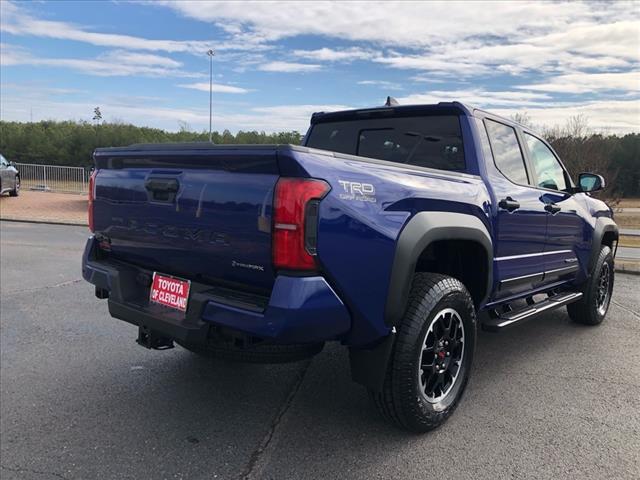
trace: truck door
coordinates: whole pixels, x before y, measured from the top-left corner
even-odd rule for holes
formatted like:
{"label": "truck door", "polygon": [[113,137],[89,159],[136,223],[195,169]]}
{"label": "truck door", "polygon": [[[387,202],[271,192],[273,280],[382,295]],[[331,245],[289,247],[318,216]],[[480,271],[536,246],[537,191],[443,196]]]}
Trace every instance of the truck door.
{"label": "truck door", "polygon": [[492,300],[499,300],[514,296],[520,296],[540,286],[543,279],[545,266],[544,255],[547,215],[544,204],[540,199],[540,192],[529,185],[530,173],[527,169],[521,145],[515,128],[486,117],[483,122],[478,120],[481,140],[485,144],[484,153],[488,179],[495,196],[495,203],[492,207],[494,234],[494,294]]}
{"label": "truck door", "polygon": [[571,183],[568,175],[560,162],[551,149],[540,139],[525,131],[523,135],[529,161],[533,175],[533,184],[537,189],[545,208],[548,213],[547,222],[545,248],[545,273],[543,281],[545,285],[562,281],[569,281],[574,279],[579,270],[577,250],[582,242],[584,227],[583,221],[578,212],[583,208],[570,192]]}

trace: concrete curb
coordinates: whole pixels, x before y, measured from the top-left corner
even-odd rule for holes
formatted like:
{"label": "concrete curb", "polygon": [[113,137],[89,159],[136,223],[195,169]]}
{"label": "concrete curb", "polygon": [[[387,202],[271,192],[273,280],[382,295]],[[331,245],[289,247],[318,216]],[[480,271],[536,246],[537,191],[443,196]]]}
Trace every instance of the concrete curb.
{"label": "concrete curb", "polygon": [[22,219],[14,218],[6,218],[2,217],[4,218],[0,218],[0,221],[4,221],[22,223],[48,224],[55,225],[78,226],[83,226],[88,228],[88,223],[72,222],[57,221],[43,220]]}
{"label": "concrete curb", "polygon": [[622,261],[617,259],[615,263],[615,271],[618,273],[622,273],[636,275],[640,275],[640,261]]}

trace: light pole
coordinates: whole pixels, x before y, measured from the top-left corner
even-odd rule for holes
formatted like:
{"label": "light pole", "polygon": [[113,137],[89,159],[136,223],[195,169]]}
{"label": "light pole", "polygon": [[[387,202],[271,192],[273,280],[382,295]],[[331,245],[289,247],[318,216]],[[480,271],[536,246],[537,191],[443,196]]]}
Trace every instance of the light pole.
{"label": "light pole", "polygon": [[210,61],[210,69],[209,102],[209,142],[212,142],[212,63],[214,52],[211,48],[207,51]]}

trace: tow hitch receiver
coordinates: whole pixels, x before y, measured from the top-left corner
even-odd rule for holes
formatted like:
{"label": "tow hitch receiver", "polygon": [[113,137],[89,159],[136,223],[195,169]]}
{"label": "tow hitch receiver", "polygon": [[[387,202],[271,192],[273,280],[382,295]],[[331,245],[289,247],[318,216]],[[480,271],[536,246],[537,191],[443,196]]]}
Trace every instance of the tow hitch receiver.
{"label": "tow hitch receiver", "polygon": [[172,339],[158,334],[154,332],[145,326],[140,326],[139,329],[138,337],[136,341],[138,344],[148,349],[163,350],[174,348],[174,344]]}

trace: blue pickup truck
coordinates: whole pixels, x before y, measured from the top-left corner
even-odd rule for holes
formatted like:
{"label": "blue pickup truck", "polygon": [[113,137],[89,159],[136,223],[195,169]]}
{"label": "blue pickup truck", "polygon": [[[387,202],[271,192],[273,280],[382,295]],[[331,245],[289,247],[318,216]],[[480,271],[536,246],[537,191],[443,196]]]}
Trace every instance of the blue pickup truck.
{"label": "blue pickup truck", "polygon": [[172,348],[175,342],[196,354],[255,362],[296,361],[318,353],[326,341],[338,341],[349,349],[352,378],[366,387],[383,416],[407,430],[427,431],[443,423],[456,407],[468,381],[479,327],[496,332],[565,305],[572,320],[592,326],[603,321],[611,301],[618,230],[609,207],[589,194],[606,186],[602,176],[582,172],[575,183],[552,148],[534,131],[498,116],[455,102],[416,106],[397,106],[314,114],[302,146],[266,145],[158,144],[96,149],[89,198],[90,237],[83,256],[83,277],[94,285],[97,298],[107,299],[110,315],[138,327],[137,343],[152,349]]}

